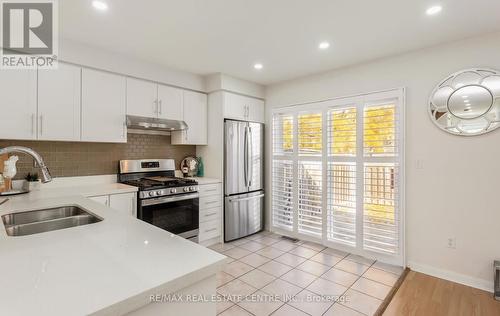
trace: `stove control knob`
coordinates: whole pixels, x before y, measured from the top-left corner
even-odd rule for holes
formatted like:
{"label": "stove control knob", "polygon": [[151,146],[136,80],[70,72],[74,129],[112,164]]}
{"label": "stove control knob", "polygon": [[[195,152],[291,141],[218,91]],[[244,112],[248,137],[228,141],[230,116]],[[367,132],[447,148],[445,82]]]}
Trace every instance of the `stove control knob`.
{"label": "stove control knob", "polygon": [[174,188],[170,190],[170,193],[176,193],[176,189]]}
{"label": "stove control knob", "polygon": [[150,191],[149,193],[148,191],[148,194],[151,198],[154,194],[154,192]]}
{"label": "stove control knob", "polygon": [[162,195],[162,191],[160,190],[158,191],[156,191],[156,195],[158,196]]}
{"label": "stove control knob", "polygon": [[189,192],[189,188],[188,187],[184,187],[183,191],[185,192]]}
{"label": "stove control knob", "polygon": [[188,189],[191,191],[195,191],[195,187],[192,186]]}

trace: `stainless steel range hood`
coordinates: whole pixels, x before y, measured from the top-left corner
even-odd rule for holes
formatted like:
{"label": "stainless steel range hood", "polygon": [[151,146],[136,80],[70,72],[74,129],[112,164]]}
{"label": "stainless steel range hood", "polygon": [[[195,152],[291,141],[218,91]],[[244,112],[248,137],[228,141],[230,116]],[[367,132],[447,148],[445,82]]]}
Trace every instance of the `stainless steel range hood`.
{"label": "stainless steel range hood", "polygon": [[127,128],[135,130],[152,131],[159,131],[164,132],[179,131],[188,129],[188,125],[184,121],[172,120],[156,118],[146,117],[127,115]]}

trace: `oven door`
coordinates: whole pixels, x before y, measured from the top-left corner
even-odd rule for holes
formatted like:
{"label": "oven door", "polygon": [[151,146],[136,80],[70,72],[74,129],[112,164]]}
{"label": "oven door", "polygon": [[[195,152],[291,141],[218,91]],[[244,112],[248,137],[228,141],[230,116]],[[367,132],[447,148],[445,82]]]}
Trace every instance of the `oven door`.
{"label": "oven door", "polygon": [[141,200],[139,205],[138,218],[153,225],[180,236],[189,239],[198,237],[199,221],[199,196],[197,192],[191,194],[184,194],[175,196],[154,198]]}

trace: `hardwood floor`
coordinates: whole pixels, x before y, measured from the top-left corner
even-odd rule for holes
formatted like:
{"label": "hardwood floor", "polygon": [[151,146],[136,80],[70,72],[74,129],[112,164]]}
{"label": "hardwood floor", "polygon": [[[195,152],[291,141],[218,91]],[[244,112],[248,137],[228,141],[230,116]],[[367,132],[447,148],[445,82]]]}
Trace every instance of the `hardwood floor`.
{"label": "hardwood floor", "polygon": [[427,316],[470,316],[475,315],[479,316],[500,315],[500,301],[496,301],[491,293],[416,272],[410,271],[392,300],[383,314],[385,316],[390,316],[413,315],[418,316],[422,315]]}

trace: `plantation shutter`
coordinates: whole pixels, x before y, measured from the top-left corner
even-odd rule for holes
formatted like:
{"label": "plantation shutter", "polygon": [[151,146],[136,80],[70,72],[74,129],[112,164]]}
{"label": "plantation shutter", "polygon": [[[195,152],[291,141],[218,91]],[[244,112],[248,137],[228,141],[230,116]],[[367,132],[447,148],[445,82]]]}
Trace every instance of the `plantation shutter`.
{"label": "plantation shutter", "polygon": [[313,161],[299,161],[298,182],[298,232],[310,235],[321,236],[322,232],[322,167],[321,162]]}
{"label": "plantation shutter", "polygon": [[320,157],[322,154],[322,113],[321,112],[317,113],[304,113],[298,115],[298,152],[299,156],[303,157],[314,156]]}
{"label": "plantation shutter", "polygon": [[275,160],[273,163],[272,184],[273,188],[272,202],[273,206],[273,224],[277,227],[288,230],[293,230],[293,172],[293,162],[281,160],[282,161]]}
{"label": "plantation shutter", "polygon": [[402,263],[402,209],[403,165],[402,137],[403,89],[289,107],[273,113],[272,141],[272,226],[284,234],[299,238],[305,235],[329,246],[337,247],[351,252],[396,262]]}
{"label": "plantation shutter", "polygon": [[363,247],[368,250],[385,253],[394,254],[399,252],[399,228],[400,224],[399,215],[399,195],[398,140],[399,118],[394,99],[381,104],[375,105],[366,105],[364,109],[364,141],[363,150],[365,158],[363,175],[364,179],[363,216]]}
{"label": "plantation shutter", "polygon": [[322,112],[308,112],[298,114],[298,129],[297,133],[298,143],[298,170],[297,174],[298,190],[298,232],[303,234],[321,237],[322,233],[322,166],[321,159],[323,146],[322,145]]}
{"label": "plantation shutter", "polygon": [[[327,176],[328,188],[328,195],[327,202],[328,206],[327,221],[327,239],[336,242],[350,246],[356,246],[356,180],[357,128],[356,107],[342,107],[332,109],[328,111],[328,146],[329,150],[328,161],[328,172]],[[344,162],[337,162],[341,157]]]}
{"label": "plantation shutter", "polygon": [[337,242],[352,246],[356,246],[356,167],[355,163],[336,163],[328,162],[328,187],[329,191],[328,196],[328,240]]}
{"label": "plantation shutter", "polygon": [[294,137],[293,133],[294,129],[294,117],[289,114],[275,114],[273,117],[273,152],[272,175],[272,220],[273,226],[289,231],[293,230],[293,223],[294,216],[293,212],[294,206],[294,196],[293,163],[292,159]]}

